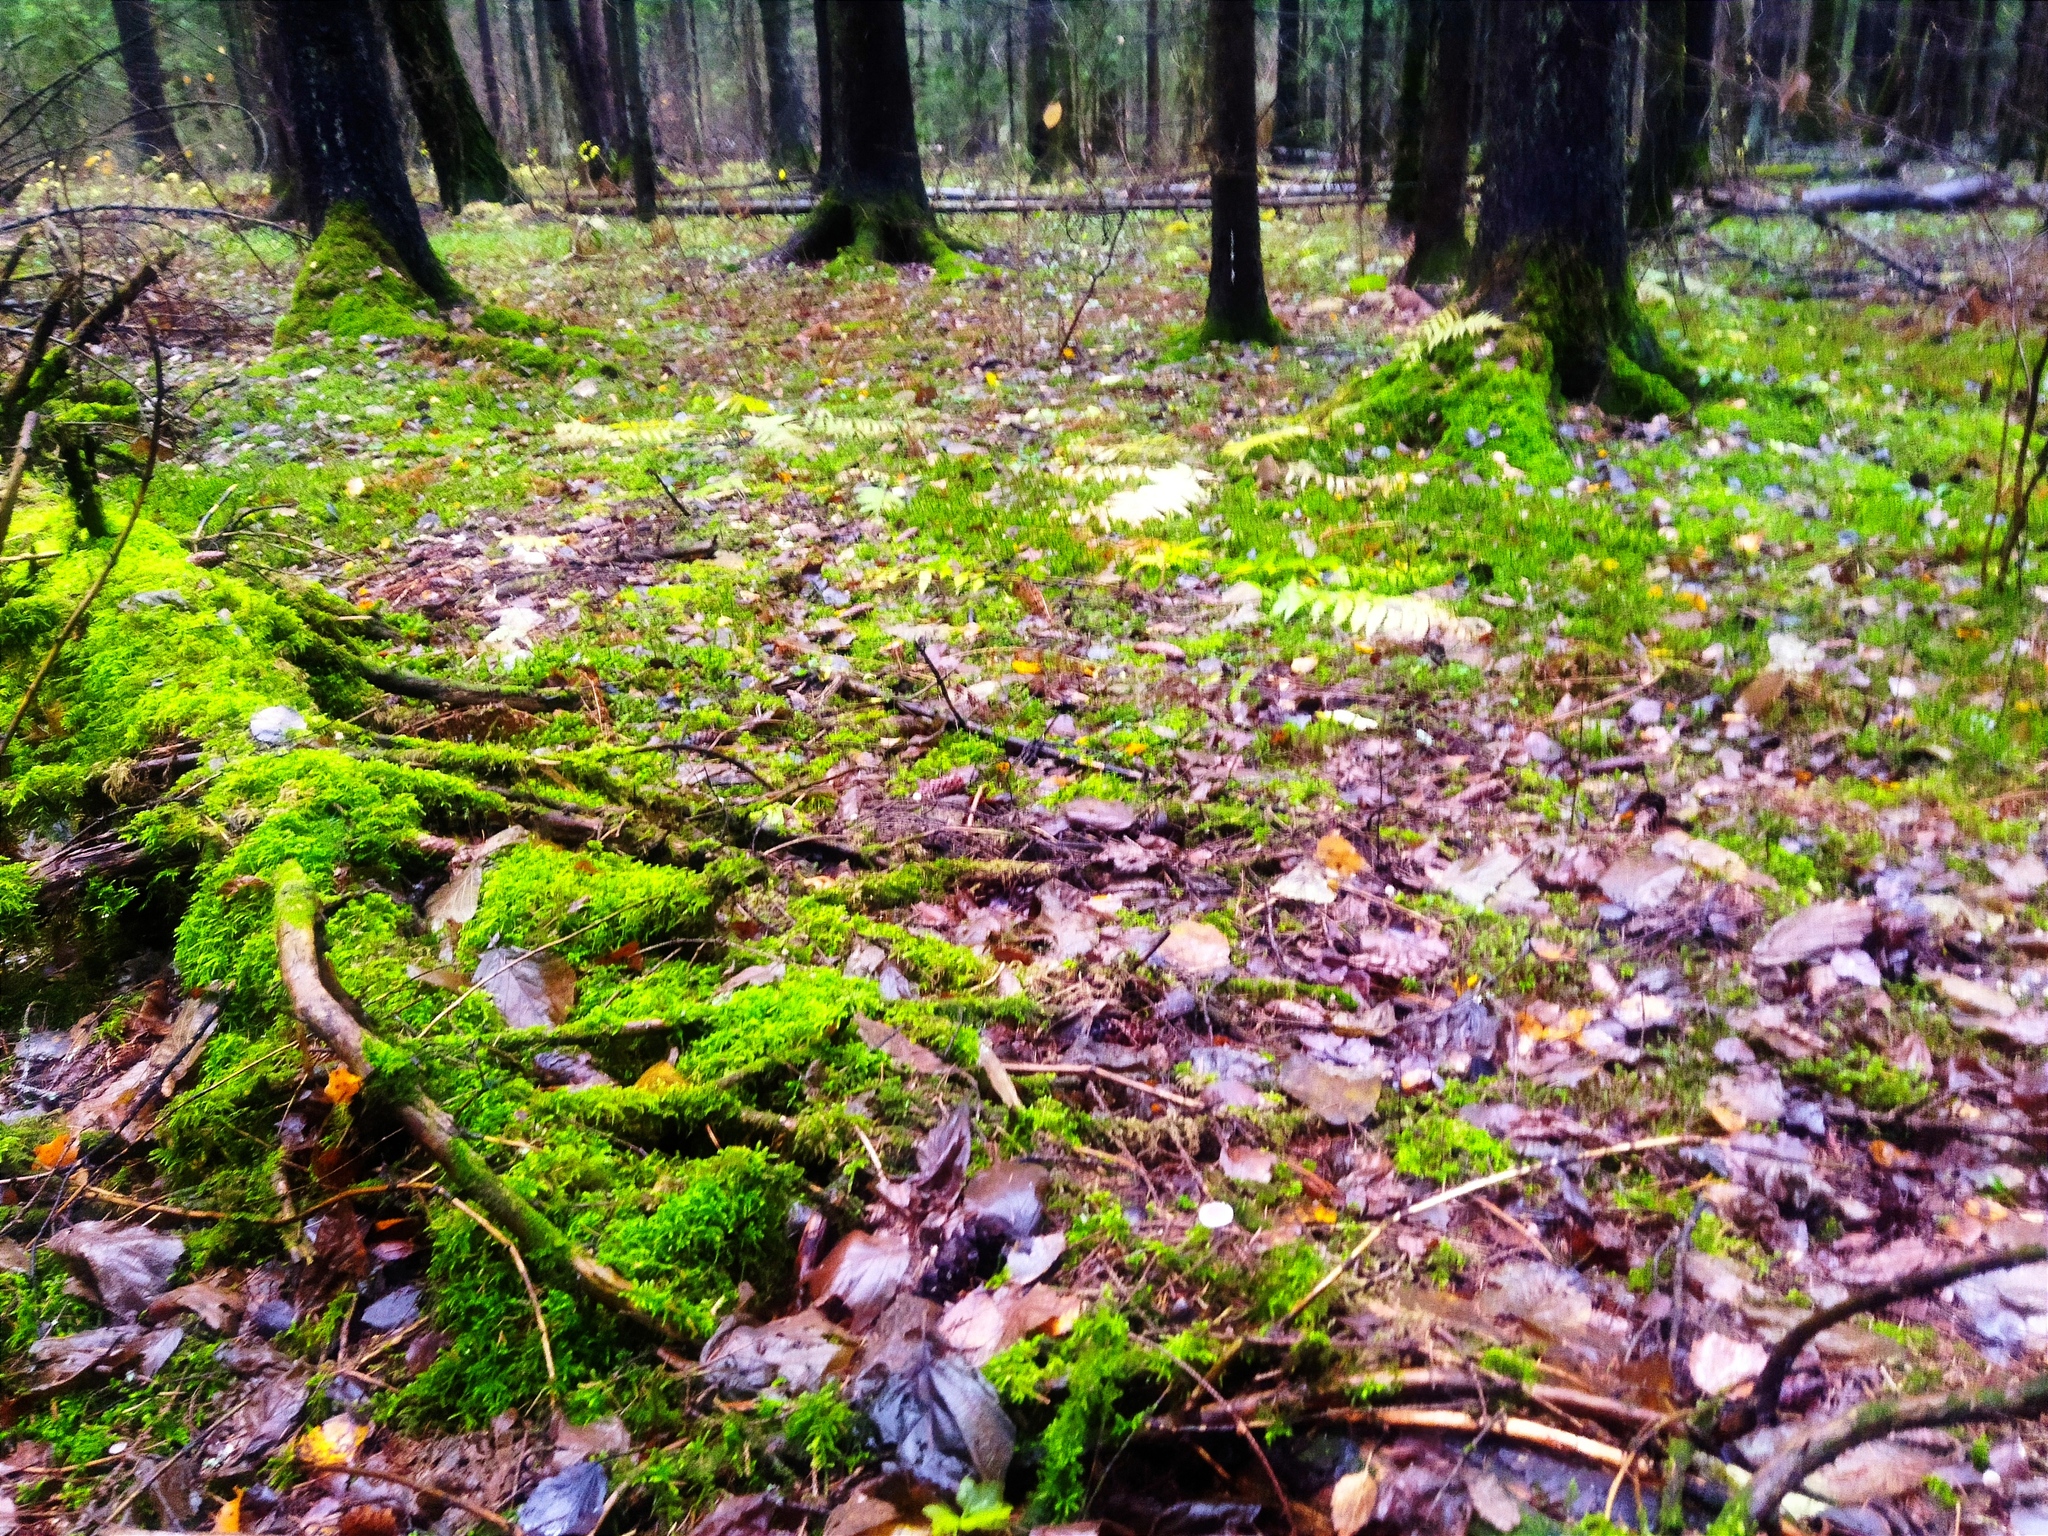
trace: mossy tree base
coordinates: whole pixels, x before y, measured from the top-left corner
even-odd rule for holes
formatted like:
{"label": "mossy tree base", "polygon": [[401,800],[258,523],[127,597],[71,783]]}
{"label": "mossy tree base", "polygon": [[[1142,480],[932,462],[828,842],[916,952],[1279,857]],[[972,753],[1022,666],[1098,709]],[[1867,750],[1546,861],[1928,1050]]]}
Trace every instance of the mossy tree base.
{"label": "mossy tree base", "polygon": [[364,334],[403,335],[417,330],[422,317],[462,301],[467,296],[443,269],[427,275],[425,283],[409,271],[361,204],[347,203],[334,206],[300,269],[289,309],[279,322],[274,339],[280,346],[304,341],[314,330],[324,330],[336,339],[352,339]]}
{"label": "mossy tree base", "polygon": [[946,276],[957,275],[963,267],[957,250],[943,233],[929,210],[910,203],[875,203],[852,201],[828,192],[804,223],[777,251],[774,259],[787,263],[821,263],[848,255],[862,264],[929,263]]}
{"label": "mossy tree base", "polygon": [[1224,317],[1208,316],[1196,334],[1197,342],[1202,345],[1213,343],[1229,345],[1250,344],[1274,347],[1285,342],[1289,337],[1284,327],[1267,307],[1257,315]]}

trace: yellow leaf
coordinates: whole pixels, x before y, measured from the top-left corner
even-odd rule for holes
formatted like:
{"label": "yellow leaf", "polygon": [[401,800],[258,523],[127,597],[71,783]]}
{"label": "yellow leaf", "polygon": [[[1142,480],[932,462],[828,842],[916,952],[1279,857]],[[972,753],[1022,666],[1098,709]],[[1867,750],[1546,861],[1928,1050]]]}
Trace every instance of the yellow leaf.
{"label": "yellow leaf", "polygon": [[1045,128],[1049,131],[1057,128],[1063,118],[1064,113],[1063,104],[1058,101],[1051,101],[1045,108],[1042,114],[1042,121]]}
{"label": "yellow leaf", "polygon": [[47,1171],[69,1166],[76,1162],[78,1155],[76,1141],[71,1132],[65,1129],[36,1148],[34,1158],[38,1167]]}
{"label": "yellow leaf", "polygon": [[649,1068],[635,1081],[634,1088],[645,1091],[659,1092],[686,1086],[687,1081],[674,1065],[664,1060],[657,1062]]}
{"label": "yellow leaf", "polygon": [[216,1512],[212,1530],[217,1533],[239,1533],[242,1529],[242,1510],[243,1490],[238,1489],[233,1497],[221,1505]]}
{"label": "yellow leaf", "polygon": [[1734,537],[1731,542],[1734,548],[1746,554],[1755,554],[1760,551],[1763,541],[1762,534],[1755,532],[1745,532]]}
{"label": "yellow leaf", "polygon": [[1042,664],[1037,660],[1021,657],[1013,659],[1012,668],[1014,672],[1024,675],[1040,675],[1043,670]]}
{"label": "yellow leaf", "polygon": [[329,1069],[323,1095],[329,1103],[339,1106],[348,1103],[359,1092],[364,1080],[343,1065],[337,1064]]}
{"label": "yellow leaf", "polygon": [[347,481],[344,488],[346,495],[351,498],[360,498],[366,491],[366,482],[363,476],[354,476]]}
{"label": "yellow leaf", "polygon": [[356,1424],[347,1414],[333,1416],[301,1437],[297,1449],[300,1459],[314,1466],[342,1466],[352,1462],[357,1451],[370,1434],[370,1426]]}
{"label": "yellow leaf", "polygon": [[1334,874],[1343,877],[1362,872],[1368,865],[1353,845],[1340,833],[1334,831],[1325,834],[1316,844],[1315,855],[1316,860]]}

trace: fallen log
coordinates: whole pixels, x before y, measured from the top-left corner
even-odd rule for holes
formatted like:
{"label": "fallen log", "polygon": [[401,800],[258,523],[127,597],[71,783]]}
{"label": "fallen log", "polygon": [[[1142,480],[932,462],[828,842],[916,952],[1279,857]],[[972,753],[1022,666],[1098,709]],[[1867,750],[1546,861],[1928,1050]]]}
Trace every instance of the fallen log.
{"label": "fallen log", "polygon": [[498,704],[532,710],[574,710],[582,708],[583,699],[572,690],[535,690],[453,681],[415,673],[352,657],[351,664],[368,681],[395,695],[458,707]]}
{"label": "fallen log", "polygon": [[[560,1229],[498,1177],[467,1141],[455,1120],[423,1091],[388,1072],[381,1077],[392,1108],[415,1142],[442,1167],[452,1187],[487,1212],[508,1234],[540,1276],[674,1343],[681,1336],[632,1300],[630,1282],[572,1245]],[[321,956],[319,941],[320,904],[314,888],[296,861],[287,861],[273,873],[275,926],[280,970],[295,1016],[366,1083],[379,1082],[379,1057],[391,1063],[399,1056],[375,1037],[337,995],[339,990]]]}
{"label": "fallen log", "polygon": [[1896,211],[1955,213],[2005,201],[2013,192],[2009,182],[1991,175],[1970,175],[1918,187],[1895,181],[1865,181],[1807,188],[1795,197],[1757,192],[1745,186],[1709,189],[1704,195],[1705,206],[1727,214],[1754,218]]}

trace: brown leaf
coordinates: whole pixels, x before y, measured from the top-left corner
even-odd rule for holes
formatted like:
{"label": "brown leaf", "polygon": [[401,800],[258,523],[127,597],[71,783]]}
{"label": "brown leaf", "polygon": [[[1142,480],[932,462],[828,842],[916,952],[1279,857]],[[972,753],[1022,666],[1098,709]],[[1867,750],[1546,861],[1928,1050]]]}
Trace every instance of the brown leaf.
{"label": "brown leaf", "polygon": [[1871,931],[1873,920],[1870,908],[1853,901],[1839,900],[1812,904],[1785,917],[1771,927],[1752,949],[1752,958],[1760,965],[1786,967],[1838,949],[1859,947]]}
{"label": "brown leaf", "polygon": [[1275,1082],[1284,1092],[1334,1126],[1363,1125],[1375,1111],[1382,1082],[1376,1075],[1320,1065],[1304,1052],[1288,1058],[1275,1073]]}
{"label": "brown leaf", "polygon": [[864,1044],[888,1056],[900,1066],[913,1073],[932,1075],[942,1074],[948,1070],[946,1063],[928,1048],[912,1040],[898,1028],[858,1014],[855,1025]]}
{"label": "brown leaf", "polygon": [[1378,1501],[1379,1487],[1377,1477],[1369,1470],[1359,1470],[1339,1478],[1332,1491],[1331,1520],[1336,1536],[1355,1536],[1372,1518]]}
{"label": "brown leaf", "polygon": [[830,1315],[845,1315],[854,1327],[864,1327],[881,1312],[909,1280],[914,1256],[908,1235],[896,1230],[876,1235],[855,1231],[842,1238],[806,1282],[810,1300]]}
{"label": "brown leaf", "polygon": [[62,1231],[47,1244],[51,1251],[80,1262],[89,1270],[95,1289],[108,1311],[121,1321],[133,1320],[144,1303],[162,1292],[169,1277],[184,1255],[185,1244],[180,1237],[139,1226],[124,1227],[110,1221],[87,1221]]}
{"label": "brown leaf", "polygon": [[1350,965],[1387,979],[1404,979],[1426,976],[1450,960],[1450,949],[1441,939],[1425,934],[1389,928],[1379,928],[1362,931],[1356,937],[1357,951],[1348,958]]}
{"label": "brown leaf", "polygon": [[488,949],[478,959],[475,984],[490,997],[509,1026],[518,1029],[555,1027],[565,1022],[575,1005],[577,977],[573,967],[554,953],[525,953],[511,946]]}

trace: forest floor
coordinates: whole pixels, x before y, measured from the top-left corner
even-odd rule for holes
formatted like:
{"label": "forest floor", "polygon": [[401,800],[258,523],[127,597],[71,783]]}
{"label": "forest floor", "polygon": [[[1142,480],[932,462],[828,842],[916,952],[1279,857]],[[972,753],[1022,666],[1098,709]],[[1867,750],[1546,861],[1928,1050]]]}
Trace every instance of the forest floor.
{"label": "forest floor", "polygon": [[[983,1530],[1084,1521],[1145,1536],[1706,1524],[1772,1456],[1858,1402],[2019,1380],[2048,1338],[2048,1264],[1993,1269],[1836,1324],[1797,1357],[1778,1403],[1741,1421],[1769,1346],[1802,1318],[1866,1288],[2048,1240],[2039,1115],[2048,1102],[2046,587],[1983,569],[2016,342],[2042,291],[2033,213],[1845,219],[1924,284],[1805,224],[1727,221],[1642,250],[1639,299],[1701,395],[1675,420],[1552,408],[1525,334],[1433,323],[1374,214],[1291,213],[1266,225],[1268,282],[1291,345],[1198,351],[1206,228],[1169,215],[960,219],[983,258],[967,275],[764,267],[784,220],[631,222],[479,207],[433,233],[460,282],[537,322],[514,343],[373,296],[274,346],[301,252],[273,232],[194,232],[148,303],[191,418],[93,615],[28,720],[7,780],[0,1300],[7,1360],[0,1527],[315,1531],[668,1529],[714,1508],[718,1534]],[[1977,1422],[1874,1441],[1816,1474],[1786,1510],[1852,1532],[2048,1529],[2038,1428]],[[473,1153],[628,1285],[647,1327],[540,1285],[393,1117],[420,1090],[452,1113]],[[31,484],[12,541],[47,551],[0,608],[7,709],[104,560],[53,486]],[[278,974],[281,913],[299,869],[322,900],[325,978],[379,1037],[367,1086],[294,1019]],[[519,697],[399,698],[335,661],[342,654]]]}

